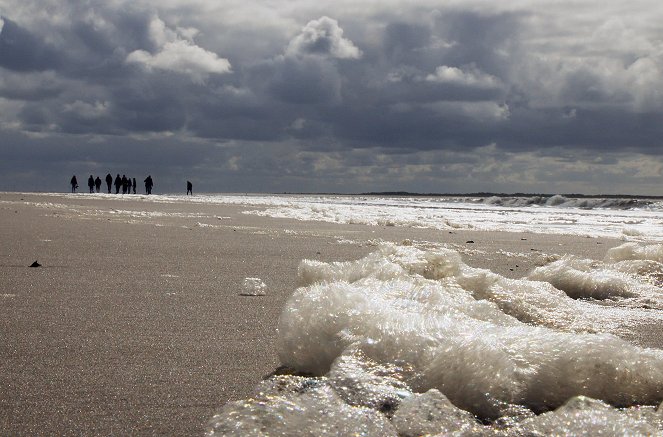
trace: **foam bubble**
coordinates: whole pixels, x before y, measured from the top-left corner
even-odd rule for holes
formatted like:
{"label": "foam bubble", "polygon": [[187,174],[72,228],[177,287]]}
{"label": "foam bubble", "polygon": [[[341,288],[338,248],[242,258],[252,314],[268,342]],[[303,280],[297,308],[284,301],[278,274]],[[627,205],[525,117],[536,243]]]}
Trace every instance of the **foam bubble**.
{"label": "foam bubble", "polygon": [[259,278],[251,277],[246,277],[243,282],[243,286],[242,291],[238,294],[248,296],[261,296],[265,295],[266,284]]}

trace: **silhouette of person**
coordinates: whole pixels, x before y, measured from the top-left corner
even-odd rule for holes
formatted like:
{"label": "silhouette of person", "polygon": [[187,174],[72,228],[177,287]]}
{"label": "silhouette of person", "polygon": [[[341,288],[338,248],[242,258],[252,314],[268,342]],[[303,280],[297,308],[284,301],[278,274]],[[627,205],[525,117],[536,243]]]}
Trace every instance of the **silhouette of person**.
{"label": "silhouette of person", "polygon": [[127,185],[128,179],[127,181],[126,175],[123,175],[121,179],[122,189],[122,193],[125,194],[126,194],[127,190]]}
{"label": "silhouette of person", "polygon": [[75,174],[73,177],[72,175],[71,181],[70,181],[72,189],[72,193],[75,193],[78,186],[77,180]]}
{"label": "silhouette of person", "polygon": [[193,195],[192,188],[192,183],[189,181],[187,181],[187,195],[191,194],[192,195]]}
{"label": "silhouette of person", "polygon": [[94,181],[97,194],[98,192],[99,194],[100,190],[102,182],[99,176],[98,175]]}
{"label": "silhouette of person", "polygon": [[119,190],[122,185],[122,181],[120,177],[119,173],[118,173],[115,179],[115,183],[114,181],[115,187],[115,194],[119,194]]}
{"label": "silhouette of person", "polygon": [[94,192],[94,179],[92,175],[90,175],[88,179],[88,182],[89,192],[92,193]]}
{"label": "silhouette of person", "polygon": [[127,178],[127,194],[131,194],[132,185],[132,181],[131,178]]}
{"label": "silhouette of person", "polygon": [[136,178],[133,178],[133,194],[136,194],[137,183]]}
{"label": "silhouette of person", "polygon": [[145,180],[144,180],[146,192],[147,195],[151,194],[152,189],[153,185],[153,181],[150,174]]}
{"label": "silhouette of person", "polygon": [[105,179],[108,189],[108,194],[111,194],[111,188],[113,183],[113,179],[111,173],[107,174]]}

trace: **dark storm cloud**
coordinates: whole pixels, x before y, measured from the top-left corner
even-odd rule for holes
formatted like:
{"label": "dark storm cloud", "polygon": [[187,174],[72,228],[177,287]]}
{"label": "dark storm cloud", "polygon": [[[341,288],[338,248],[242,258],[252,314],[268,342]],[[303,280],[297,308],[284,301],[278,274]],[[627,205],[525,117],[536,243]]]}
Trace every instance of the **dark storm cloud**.
{"label": "dark storm cloud", "polygon": [[313,105],[323,105],[336,103],[340,102],[341,78],[334,66],[324,59],[314,58],[295,59],[283,58],[276,62],[272,70],[271,90],[279,100],[290,103]]}
{"label": "dark storm cloud", "polygon": [[[656,120],[660,120],[660,114],[639,114],[621,109],[610,109],[606,108],[599,111],[587,109],[574,112],[574,117],[564,116],[559,109],[513,112],[511,123],[499,133],[512,150],[529,150],[534,145],[545,148],[549,147],[575,145],[582,146],[582,149],[597,152],[607,152],[611,150],[629,150],[642,153],[657,153],[660,148],[658,139],[663,135],[663,126]],[[530,129],[533,125],[537,129]]]}
{"label": "dark storm cloud", "polygon": [[64,53],[60,51],[55,47],[48,43],[38,36],[25,29],[7,17],[2,17],[4,24],[0,32],[0,67],[10,70],[23,72],[44,70],[56,67],[61,64]]}
{"label": "dark storm cloud", "polygon": [[445,57],[445,61],[450,65],[462,65],[472,63],[476,63],[482,70],[495,75],[505,74],[510,60],[503,55],[513,49],[512,44],[516,43],[523,35],[521,20],[524,14],[520,13],[509,13],[485,14],[473,12],[452,13],[441,15],[435,24],[435,28],[446,40],[454,42]]}
{"label": "dark storm cloud", "polygon": [[169,73],[158,72],[150,76],[150,81],[129,81],[125,84],[118,85],[116,93],[112,95],[109,105],[109,109],[112,121],[118,128],[127,132],[153,132],[176,131],[184,127],[187,119],[186,107],[187,103],[185,96],[189,88],[184,84],[180,84],[176,77]]}
{"label": "dark storm cloud", "polygon": [[[663,38],[650,17],[661,13],[654,7],[647,15],[612,1],[576,8],[573,15],[554,2],[503,5],[474,1],[447,7],[436,2],[368,2],[361,7],[351,2],[310,4],[284,3],[281,8],[240,2],[220,5],[214,2],[58,2],[15,1],[3,11],[0,32],[0,132],[23,146],[12,150],[23,163],[45,144],[72,162],[85,150],[86,162],[119,159],[91,144],[121,145],[123,155],[130,143],[141,157],[147,149],[161,168],[180,174],[183,166],[198,166],[212,178],[216,167],[238,174],[251,169],[256,180],[241,179],[251,186],[275,186],[280,171],[288,187],[314,175],[331,186],[350,188],[358,180],[389,184],[378,175],[401,164],[401,181],[432,177],[426,163],[444,164],[447,175],[467,175],[471,164],[491,187],[490,171],[505,171],[504,181],[514,169],[539,168],[538,158],[553,153],[565,159],[550,161],[577,175],[568,159],[587,160],[587,153],[601,152],[606,158],[586,165],[620,167],[624,150],[659,157],[663,107],[663,60],[660,55]],[[164,153],[153,152],[168,138]],[[66,141],[82,144],[74,149],[65,148]],[[201,153],[197,159],[182,159],[188,153]]]}
{"label": "dark storm cloud", "polygon": [[55,75],[50,73],[35,73],[31,74],[10,72],[5,70],[0,78],[0,97],[13,100],[22,101],[39,101],[54,98],[64,91],[65,85],[59,81]]}
{"label": "dark storm cloud", "polygon": [[154,48],[149,33],[151,15],[149,11],[138,7],[129,5],[119,9],[115,9],[110,6],[97,5],[94,11],[94,15],[90,18],[90,11],[82,4],[70,12],[72,18],[71,27],[71,34],[68,39],[71,45],[77,45],[81,51],[85,51],[88,56],[96,56],[100,58],[112,57],[118,49],[122,52],[129,51],[139,48]]}

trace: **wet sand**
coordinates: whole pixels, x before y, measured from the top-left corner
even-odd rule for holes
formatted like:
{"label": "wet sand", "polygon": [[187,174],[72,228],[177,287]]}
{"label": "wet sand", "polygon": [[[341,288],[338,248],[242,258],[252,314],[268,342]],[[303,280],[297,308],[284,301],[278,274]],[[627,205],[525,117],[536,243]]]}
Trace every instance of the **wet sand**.
{"label": "wet sand", "polygon": [[[296,269],[303,258],[327,261],[355,260],[373,251],[378,241],[409,242],[423,246],[441,244],[458,249],[467,264],[487,268],[507,277],[519,277],[557,255],[567,253],[602,260],[606,250],[623,242],[616,240],[530,234],[414,229],[294,221],[242,214],[244,207],[181,203],[157,203],[111,196],[99,200],[80,195],[58,197],[36,194],[0,193],[0,413],[0,435],[201,435],[208,420],[228,401],[248,397],[259,380],[279,366],[275,343],[278,318],[286,300],[296,287]],[[246,277],[258,277],[266,283],[266,296],[240,296]],[[43,266],[28,268],[36,260]]]}

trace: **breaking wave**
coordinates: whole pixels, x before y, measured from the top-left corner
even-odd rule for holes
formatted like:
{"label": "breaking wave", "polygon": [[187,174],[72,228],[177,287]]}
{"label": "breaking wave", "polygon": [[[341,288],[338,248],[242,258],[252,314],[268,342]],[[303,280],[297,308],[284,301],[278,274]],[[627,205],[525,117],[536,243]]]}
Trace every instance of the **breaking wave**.
{"label": "breaking wave", "polygon": [[466,201],[492,205],[514,207],[537,206],[549,206],[588,209],[642,209],[656,207],[658,202],[648,199],[624,198],[602,197],[568,197],[561,195],[555,195],[551,196],[494,196],[475,198],[462,198]]}

